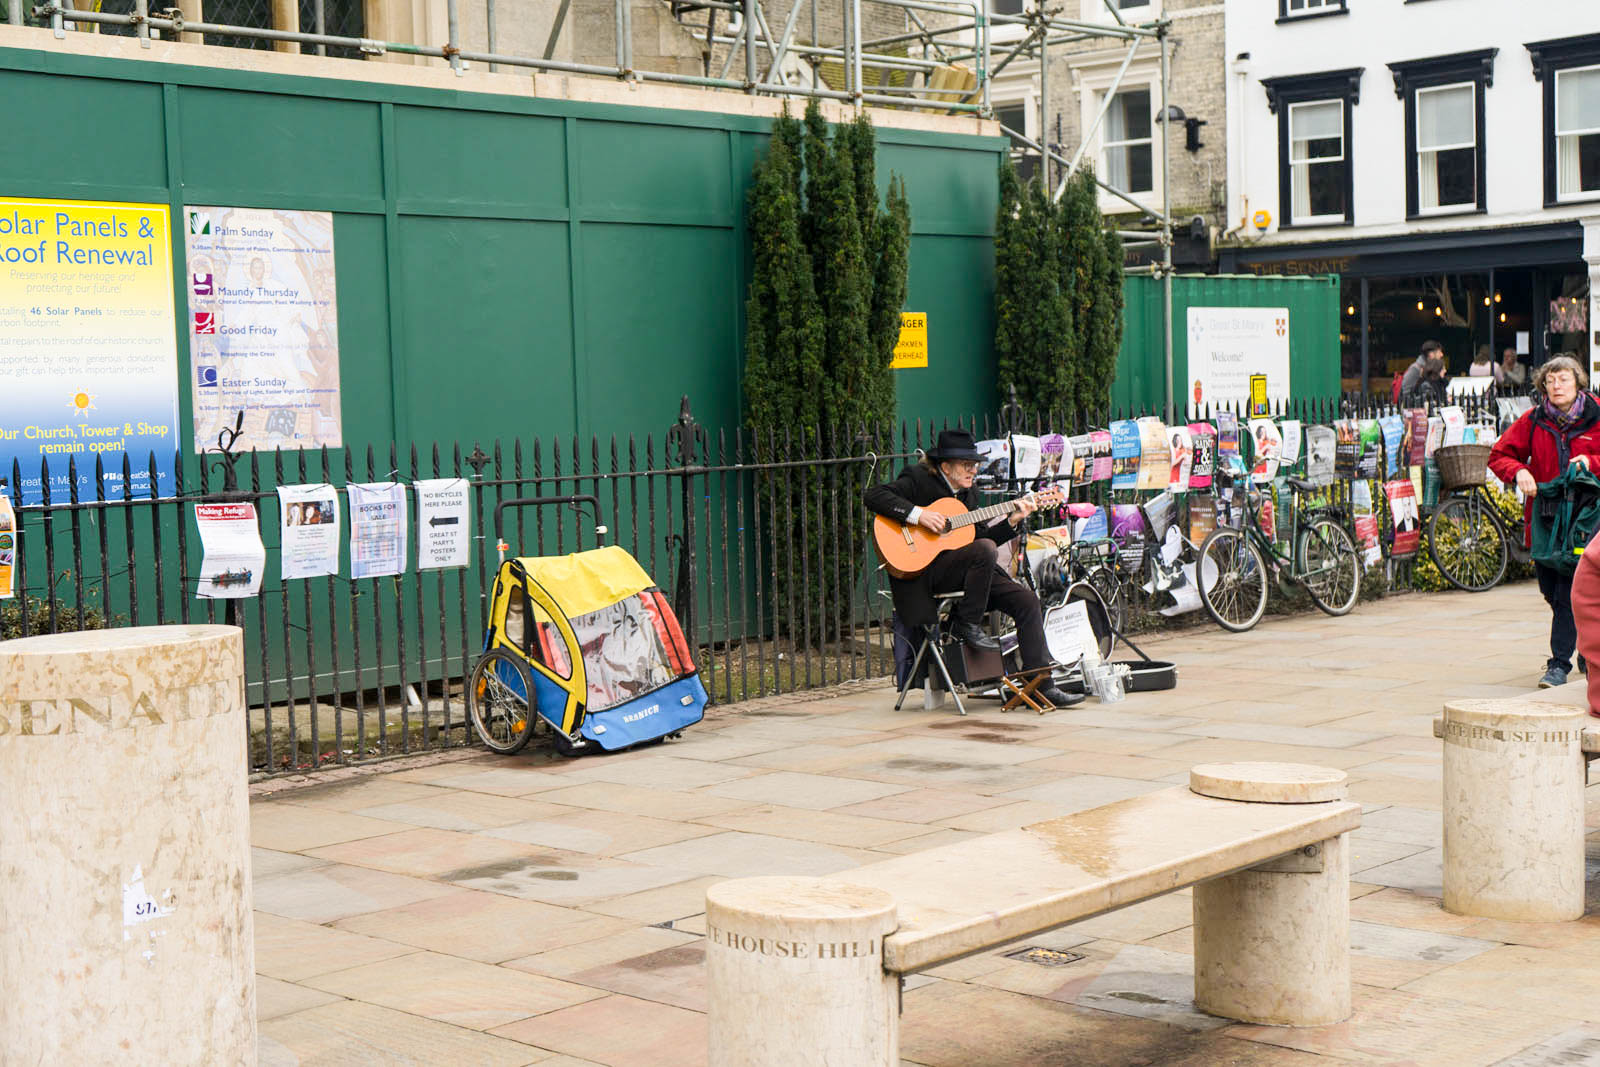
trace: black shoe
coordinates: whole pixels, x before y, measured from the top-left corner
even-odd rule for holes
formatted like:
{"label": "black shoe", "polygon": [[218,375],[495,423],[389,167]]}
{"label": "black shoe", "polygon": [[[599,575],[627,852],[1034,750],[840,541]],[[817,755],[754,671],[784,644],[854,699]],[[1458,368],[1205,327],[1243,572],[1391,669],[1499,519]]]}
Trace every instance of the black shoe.
{"label": "black shoe", "polygon": [[1058,708],[1068,708],[1083,702],[1086,697],[1082,694],[1070,694],[1054,686],[1045,686],[1036,691],[1044,700]]}
{"label": "black shoe", "polygon": [[951,625],[951,633],[964,644],[975,651],[988,652],[999,652],[1001,648],[998,640],[984,633],[977,624],[957,621]]}

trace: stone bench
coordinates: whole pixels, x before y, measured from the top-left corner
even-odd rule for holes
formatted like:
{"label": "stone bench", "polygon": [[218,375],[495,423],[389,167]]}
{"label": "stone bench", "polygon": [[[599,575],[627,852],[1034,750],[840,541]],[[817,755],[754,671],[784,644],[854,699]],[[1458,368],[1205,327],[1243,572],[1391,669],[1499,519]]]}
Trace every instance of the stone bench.
{"label": "stone bench", "polygon": [[898,1065],[899,977],[1178,890],[1194,887],[1196,1007],[1213,1014],[1259,1024],[1318,1025],[1341,1021],[1350,1011],[1347,833],[1359,827],[1361,805],[1345,800],[1345,773],[1318,767],[1249,763],[1194,768],[1190,786],[1173,788],[1033,825],[879,862],[821,879],[757,878],[718,883],[706,891],[712,1063]]}
{"label": "stone bench", "polygon": [[1585,908],[1585,784],[1588,762],[1600,754],[1600,732],[1589,715],[1586,683],[1580,682],[1514,698],[1451,701],[1433,724],[1433,735],[1442,739],[1443,908],[1457,914],[1503,920],[1556,922],[1582,918]]}

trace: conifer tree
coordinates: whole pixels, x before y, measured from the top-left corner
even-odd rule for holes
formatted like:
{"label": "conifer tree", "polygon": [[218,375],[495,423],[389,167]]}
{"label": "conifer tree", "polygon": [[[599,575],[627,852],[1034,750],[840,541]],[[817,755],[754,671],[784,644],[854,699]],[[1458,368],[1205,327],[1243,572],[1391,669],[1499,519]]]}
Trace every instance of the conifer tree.
{"label": "conifer tree", "polygon": [[1001,167],[1001,204],[997,220],[996,257],[996,322],[997,384],[1006,393],[1014,385],[1018,401],[1032,411],[1044,413],[1066,409],[1073,401],[1072,307],[1063,292],[1058,267],[1058,211],[1038,179],[1022,187],[1008,157]]}
{"label": "conifer tree", "polygon": [[767,156],[757,164],[749,199],[749,219],[753,250],[752,280],[747,305],[745,380],[746,424],[753,428],[790,428],[804,440],[814,441],[821,418],[821,400],[814,386],[822,370],[823,333],[821,313],[815,294],[811,259],[800,239],[799,162],[792,149],[797,121],[785,115],[780,121]]}

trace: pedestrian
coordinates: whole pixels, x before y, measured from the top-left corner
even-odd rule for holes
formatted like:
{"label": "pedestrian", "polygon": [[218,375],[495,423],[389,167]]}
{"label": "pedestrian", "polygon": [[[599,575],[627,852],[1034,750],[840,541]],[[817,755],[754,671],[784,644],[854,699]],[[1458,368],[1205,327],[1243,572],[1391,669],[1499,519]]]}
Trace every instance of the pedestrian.
{"label": "pedestrian", "polygon": [[1479,346],[1468,372],[1469,377],[1494,377],[1495,368],[1492,359],[1492,353],[1489,345],[1485,344]]}
{"label": "pedestrian", "polygon": [[1446,403],[1448,388],[1445,376],[1446,363],[1442,358],[1433,357],[1424,361],[1424,366],[1419,381],[1409,394],[1403,392],[1403,402],[1409,407],[1438,406]]}
{"label": "pedestrian", "polygon": [[[1576,648],[1581,658],[1586,661],[1594,660],[1600,653],[1600,535],[1596,535],[1585,548],[1572,579],[1571,601],[1576,631]],[[1587,698],[1590,716],[1600,717],[1600,672],[1588,676]]]}
{"label": "pedestrian", "polygon": [[[1514,483],[1524,498],[1524,548],[1531,547],[1532,508],[1539,484],[1554,480],[1572,464],[1590,465],[1590,457],[1600,455],[1600,403],[1587,391],[1588,379],[1583,367],[1572,355],[1562,354],[1539,366],[1532,377],[1536,403],[1510,426],[1494,446],[1488,465],[1500,482]],[[1573,579],[1570,574],[1535,563],[1535,570],[1541,594],[1551,608],[1550,651],[1540,689],[1566,683],[1576,642],[1572,602]]]}
{"label": "pedestrian", "polygon": [[1501,386],[1521,388],[1526,386],[1528,379],[1528,368],[1520,363],[1518,352],[1514,346],[1506,346],[1497,369],[1496,377]]}
{"label": "pedestrian", "polygon": [[1405,371],[1401,381],[1400,395],[1402,399],[1414,394],[1420,385],[1429,359],[1435,357],[1442,358],[1442,346],[1438,341],[1430,339],[1424,342],[1416,359]]}

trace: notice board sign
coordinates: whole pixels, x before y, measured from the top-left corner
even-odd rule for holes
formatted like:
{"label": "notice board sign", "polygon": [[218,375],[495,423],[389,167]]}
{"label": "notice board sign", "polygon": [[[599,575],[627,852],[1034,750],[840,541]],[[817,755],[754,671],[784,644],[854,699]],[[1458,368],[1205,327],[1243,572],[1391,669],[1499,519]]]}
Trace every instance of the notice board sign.
{"label": "notice board sign", "polygon": [[1188,371],[1192,412],[1198,414],[1203,405],[1238,405],[1242,407],[1251,402],[1251,376],[1266,377],[1266,402],[1288,401],[1290,393],[1289,316],[1288,308],[1192,307],[1187,311]]}
{"label": "notice board sign", "polygon": [[891,369],[927,368],[928,364],[928,322],[926,313],[902,312],[901,317],[901,327],[891,363]]}

